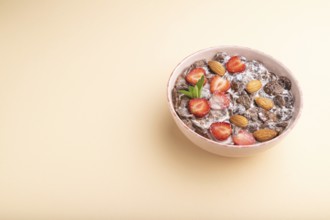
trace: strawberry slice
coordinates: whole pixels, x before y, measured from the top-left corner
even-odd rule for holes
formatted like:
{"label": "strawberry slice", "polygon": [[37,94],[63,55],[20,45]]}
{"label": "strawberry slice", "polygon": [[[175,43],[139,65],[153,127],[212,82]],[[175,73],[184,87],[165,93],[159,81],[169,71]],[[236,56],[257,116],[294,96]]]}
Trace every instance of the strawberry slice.
{"label": "strawberry slice", "polygon": [[229,59],[229,60],[226,64],[226,68],[228,72],[233,73],[237,73],[242,72],[246,69],[246,65],[242,62],[239,56],[234,56]]}
{"label": "strawberry slice", "polygon": [[227,139],[231,134],[232,133],[232,129],[230,124],[226,122],[214,122],[210,127],[210,131],[213,136],[218,140],[222,141]]}
{"label": "strawberry slice", "polygon": [[210,106],[208,101],[204,98],[195,98],[190,100],[188,106],[190,113],[191,113],[195,116],[199,118],[203,117],[208,114],[210,110]]}
{"label": "strawberry slice", "polygon": [[215,92],[212,96],[209,101],[212,109],[220,110],[228,108],[230,104],[230,99],[228,95],[227,95],[223,92]]}
{"label": "strawberry slice", "polygon": [[229,80],[225,79],[224,78],[217,75],[213,77],[210,83],[210,87],[211,93],[220,92],[226,92],[230,87],[231,86]]}
{"label": "strawberry slice", "polygon": [[255,144],[256,142],[256,141],[253,135],[249,132],[244,130],[241,130],[237,133],[239,134],[233,135],[232,139],[233,137],[233,142],[237,145],[248,145]]}
{"label": "strawberry slice", "polygon": [[185,78],[188,83],[192,85],[196,85],[196,84],[200,78],[204,75],[205,77],[204,76],[205,81],[204,79],[204,85],[206,82],[206,73],[204,69],[202,68],[196,68],[192,70],[186,75],[186,77]]}

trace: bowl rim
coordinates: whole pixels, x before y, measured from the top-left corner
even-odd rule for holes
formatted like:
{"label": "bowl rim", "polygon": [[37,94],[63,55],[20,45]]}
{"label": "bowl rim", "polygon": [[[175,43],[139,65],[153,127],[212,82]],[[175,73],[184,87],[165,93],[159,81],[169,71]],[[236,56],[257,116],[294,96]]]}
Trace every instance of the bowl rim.
{"label": "bowl rim", "polygon": [[[303,107],[303,94],[300,85],[298,81],[294,75],[283,63],[271,56],[259,50],[244,46],[232,45],[221,45],[219,46],[214,46],[202,49],[192,53],[184,58],[178,63],[171,73],[167,83],[167,100],[170,112],[175,119],[187,130],[195,135],[199,138],[205,141],[222,147],[229,148],[241,149],[242,148],[246,149],[251,148],[255,149],[256,148],[260,148],[266,145],[277,142],[285,137],[295,126],[301,115]],[[255,53],[259,53],[260,55],[264,56],[273,61],[279,65],[288,72],[291,78],[297,89],[298,93],[300,97],[300,105],[295,108],[298,108],[298,112],[295,118],[281,134],[271,140],[250,145],[240,145],[228,144],[209,139],[199,134],[187,126],[177,114],[174,108],[173,102],[172,102],[170,97],[172,94],[172,89],[170,89],[170,83],[173,77],[177,70],[182,64],[184,62],[191,57],[197,54],[209,51],[216,50],[224,50],[229,49],[240,49],[249,50]]]}

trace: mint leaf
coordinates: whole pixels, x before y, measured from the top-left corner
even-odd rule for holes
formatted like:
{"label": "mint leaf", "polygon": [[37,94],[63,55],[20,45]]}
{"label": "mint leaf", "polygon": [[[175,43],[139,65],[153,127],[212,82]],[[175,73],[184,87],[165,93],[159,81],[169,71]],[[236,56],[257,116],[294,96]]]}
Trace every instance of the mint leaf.
{"label": "mint leaf", "polygon": [[197,86],[195,86],[193,90],[193,98],[199,98],[199,90]]}
{"label": "mint leaf", "polygon": [[200,98],[201,96],[201,92],[203,87],[204,81],[204,74],[198,81],[195,86],[190,86],[189,85],[188,90],[179,90],[179,92],[189,97],[190,98]]}
{"label": "mint leaf", "polygon": [[188,88],[190,93],[193,94],[194,87],[193,86],[189,86],[189,88]]}
{"label": "mint leaf", "polygon": [[196,84],[196,85],[198,89],[198,98],[202,97],[201,96],[201,93],[204,82],[204,75],[202,75],[202,76]]}
{"label": "mint leaf", "polygon": [[196,84],[199,90],[201,90],[204,83],[204,75],[202,75],[202,76],[198,81]]}
{"label": "mint leaf", "polygon": [[183,90],[179,90],[179,92],[191,98],[193,98],[193,94],[189,91]]}

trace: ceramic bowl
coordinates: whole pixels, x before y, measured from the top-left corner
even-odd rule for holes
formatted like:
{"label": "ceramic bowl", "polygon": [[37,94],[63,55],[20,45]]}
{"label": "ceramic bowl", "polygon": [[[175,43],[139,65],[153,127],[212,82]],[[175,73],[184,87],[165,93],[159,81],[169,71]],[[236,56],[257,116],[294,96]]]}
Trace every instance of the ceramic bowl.
{"label": "ceramic bowl", "polygon": [[[229,157],[239,157],[250,156],[266,150],[272,147],[287,136],[287,135],[295,126],[300,116],[302,109],[302,95],[301,90],[297,81],[289,69],[280,62],[271,56],[257,50],[245,47],[237,46],[219,46],[200,50],[190,55],[181,61],[174,69],[169,79],[167,89],[167,96],[169,109],[174,120],[178,127],[189,140],[196,145],[205,150],[218,155]],[[176,80],[183,71],[186,68],[196,61],[203,59],[210,60],[217,52],[225,52],[230,55],[240,55],[245,57],[249,60],[257,60],[262,62],[263,64],[269,71],[281,76],[286,76],[291,80],[292,84],[291,90],[295,98],[294,108],[295,108],[294,114],[289,125],[280,135],[273,139],[266,142],[258,143],[248,147],[243,147],[221,143],[201,136],[184,124],[175,111],[172,100],[172,91]]]}

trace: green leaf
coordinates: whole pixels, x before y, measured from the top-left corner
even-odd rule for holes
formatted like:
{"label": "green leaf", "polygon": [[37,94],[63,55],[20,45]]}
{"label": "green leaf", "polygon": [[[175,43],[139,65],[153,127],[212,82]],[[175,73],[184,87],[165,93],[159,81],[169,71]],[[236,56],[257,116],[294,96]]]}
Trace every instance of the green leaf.
{"label": "green leaf", "polygon": [[204,75],[202,75],[202,76],[198,81],[196,84],[199,90],[201,90],[204,83]]}
{"label": "green leaf", "polygon": [[194,87],[193,86],[189,86],[188,88],[190,93],[193,94]]}
{"label": "green leaf", "polygon": [[193,94],[189,91],[183,90],[179,90],[179,92],[191,98],[193,97]]}
{"label": "green leaf", "polygon": [[201,92],[203,87],[204,81],[204,75],[202,75],[202,76],[196,84],[196,85],[198,89],[198,93],[197,98],[200,98],[201,96]]}
{"label": "green leaf", "polygon": [[190,86],[189,85],[188,90],[179,90],[179,92],[191,98],[200,98],[201,96],[201,92],[204,82],[204,74],[198,81],[195,86]]}
{"label": "green leaf", "polygon": [[197,86],[195,86],[193,90],[193,98],[199,98],[199,90]]}

